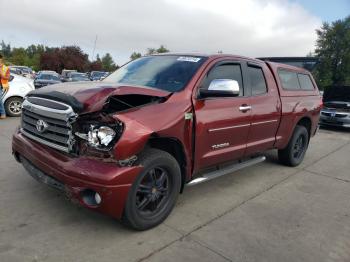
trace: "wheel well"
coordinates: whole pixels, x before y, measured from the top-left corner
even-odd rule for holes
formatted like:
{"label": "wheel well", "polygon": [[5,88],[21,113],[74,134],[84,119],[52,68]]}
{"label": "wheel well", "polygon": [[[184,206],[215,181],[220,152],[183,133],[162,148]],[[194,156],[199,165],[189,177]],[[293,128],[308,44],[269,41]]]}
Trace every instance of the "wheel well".
{"label": "wheel well", "polygon": [[7,98],[4,102],[4,105],[9,99],[14,98],[20,98],[21,100],[25,99],[22,97],[17,95],[15,96],[11,96]]}
{"label": "wheel well", "polygon": [[309,141],[310,140],[311,132],[311,127],[312,123],[310,118],[306,117],[304,117],[298,121],[297,125],[303,126],[307,129],[309,137]]}
{"label": "wheel well", "polygon": [[187,166],[185,153],[181,142],[174,138],[164,138],[159,137],[155,138],[151,138],[148,142],[148,146],[154,148],[165,151],[166,152],[173,156],[177,161],[180,167],[181,171],[181,187],[180,194],[183,190],[183,189],[186,179],[186,166]]}

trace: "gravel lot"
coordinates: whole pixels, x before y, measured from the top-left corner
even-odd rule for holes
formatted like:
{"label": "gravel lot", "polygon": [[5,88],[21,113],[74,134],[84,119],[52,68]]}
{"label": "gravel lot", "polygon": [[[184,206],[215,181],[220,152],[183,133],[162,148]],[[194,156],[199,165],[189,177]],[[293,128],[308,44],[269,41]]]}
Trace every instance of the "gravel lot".
{"label": "gravel lot", "polygon": [[136,232],[126,229],[113,219],[72,204],[56,191],[34,181],[14,159],[11,154],[11,136],[20,119],[9,118],[0,122],[0,190],[1,194],[0,211],[0,261],[141,261],[289,261],[350,261],[350,130],[321,129],[311,143],[303,164],[297,168],[288,168],[278,164],[275,152],[269,152],[267,161],[260,164],[198,186],[186,188],[169,218],[161,225],[154,229],[144,232]]}

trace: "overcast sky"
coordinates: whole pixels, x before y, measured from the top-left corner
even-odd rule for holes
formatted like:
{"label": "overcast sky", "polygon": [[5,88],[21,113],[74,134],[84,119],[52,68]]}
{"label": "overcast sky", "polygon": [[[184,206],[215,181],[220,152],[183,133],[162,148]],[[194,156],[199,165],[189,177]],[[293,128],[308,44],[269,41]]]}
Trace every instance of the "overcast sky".
{"label": "overcast sky", "polygon": [[[119,64],[126,62],[133,51],[144,53],[148,47],[157,47],[162,44],[174,52],[204,52],[214,53],[218,51],[255,57],[260,56],[303,56],[314,49],[316,36],[315,29],[320,27],[323,19],[307,5],[303,6],[303,0],[161,0],[62,0],[58,1],[44,0],[0,0],[0,39],[14,46],[26,46],[33,43],[51,46],[78,45],[91,56],[93,51],[95,37],[98,36],[95,54],[111,53],[115,61]],[[325,1],[332,5],[337,1]]]}

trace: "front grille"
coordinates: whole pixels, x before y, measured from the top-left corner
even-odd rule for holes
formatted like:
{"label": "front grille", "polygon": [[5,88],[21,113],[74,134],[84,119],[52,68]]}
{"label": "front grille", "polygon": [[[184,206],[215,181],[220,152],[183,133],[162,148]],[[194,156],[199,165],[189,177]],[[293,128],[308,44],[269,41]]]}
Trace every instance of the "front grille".
{"label": "front grille", "polygon": [[[26,99],[23,103],[22,116],[21,130],[24,135],[38,142],[62,151],[69,152],[72,150],[74,143],[74,139],[72,133],[72,123],[76,115],[74,113],[70,106],[54,101],[41,98],[35,98],[35,105],[30,99]],[[60,104],[66,110],[59,110],[57,105]],[[49,103],[53,105],[52,107],[48,107]]]}
{"label": "front grille", "polygon": [[350,113],[350,107],[342,107],[336,108],[332,107],[334,108],[331,107],[327,108],[328,107],[324,107],[324,110],[330,110],[335,111],[341,113]]}
{"label": "front grille", "polygon": [[321,112],[322,115],[330,117],[343,118],[347,117],[347,115],[345,114],[339,114],[337,113],[333,114],[329,112]]}

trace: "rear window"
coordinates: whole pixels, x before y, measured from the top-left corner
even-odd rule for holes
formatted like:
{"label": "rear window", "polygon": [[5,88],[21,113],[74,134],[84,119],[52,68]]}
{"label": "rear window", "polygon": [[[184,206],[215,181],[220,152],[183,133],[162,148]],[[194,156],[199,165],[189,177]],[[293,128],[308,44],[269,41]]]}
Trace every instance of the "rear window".
{"label": "rear window", "polygon": [[300,87],[297,74],[296,72],[285,70],[279,70],[278,73],[282,86],[283,89],[296,90],[300,89]]}
{"label": "rear window", "polygon": [[298,77],[301,89],[306,90],[313,90],[314,88],[314,87],[311,80],[309,75],[303,74],[298,74]]}
{"label": "rear window", "polygon": [[265,80],[263,72],[261,68],[256,67],[248,66],[248,70],[249,76],[251,83],[252,91],[252,95],[259,95],[267,93],[267,89]]}

